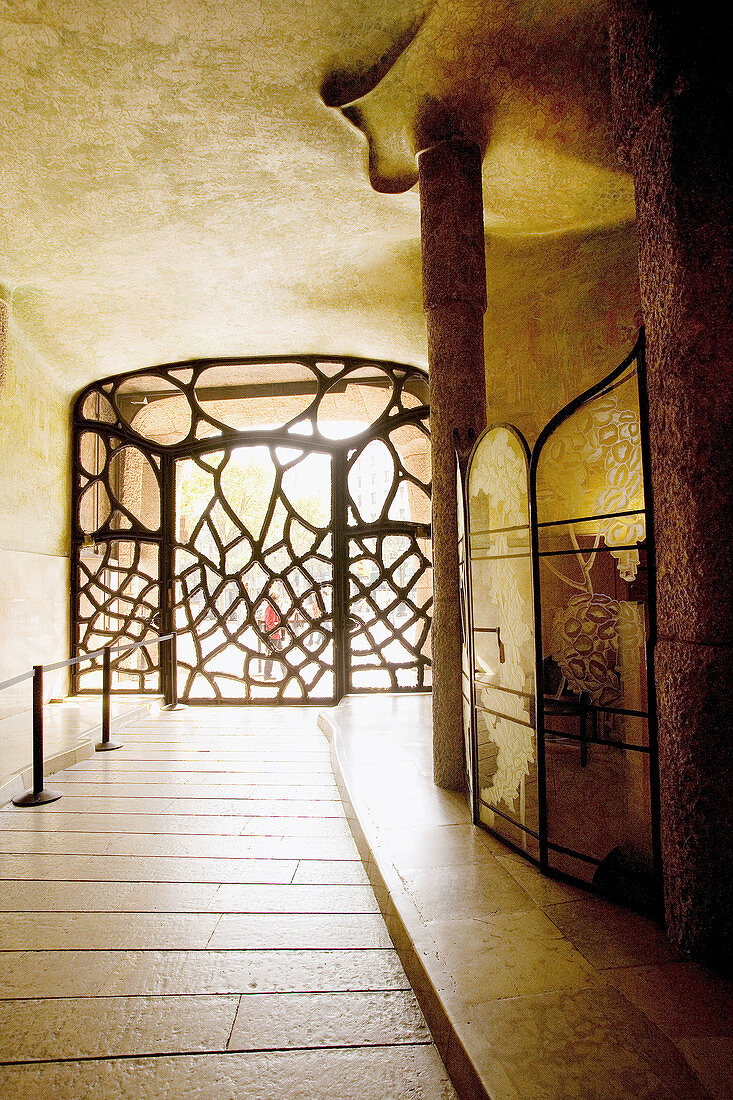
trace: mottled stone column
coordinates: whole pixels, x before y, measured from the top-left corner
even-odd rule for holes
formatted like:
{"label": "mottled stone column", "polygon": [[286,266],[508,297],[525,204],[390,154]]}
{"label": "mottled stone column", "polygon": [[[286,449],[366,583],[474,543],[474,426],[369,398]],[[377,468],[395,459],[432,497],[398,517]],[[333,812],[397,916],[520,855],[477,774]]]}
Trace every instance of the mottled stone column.
{"label": "mottled stone column", "polygon": [[424,309],[427,316],[431,417],[433,499],[432,508],[434,601],[432,633],[433,675],[433,754],[435,782],[446,789],[462,789],[465,783],[461,691],[461,649],[457,536],[455,450],[464,466],[475,438],[485,426],[486,408],[483,330],[483,316],[486,306],[486,284],[480,149],[476,146],[447,140],[422,151],[419,156]]}
{"label": "mottled stone column", "polygon": [[704,1],[658,4],[651,0],[614,0],[611,24],[614,105],[621,157],[634,174],[638,222],[640,279],[648,342],[648,374],[654,523],[657,552],[658,637],[656,649],[656,677],[659,719],[662,843],[668,934],[682,949],[720,966],[733,963],[733,664],[731,657],[733,638],[733,519],[731,511],[731,472],[733,468],[733,267],[730,61],[724,47],[729,12],[720,7],[719,19]]}

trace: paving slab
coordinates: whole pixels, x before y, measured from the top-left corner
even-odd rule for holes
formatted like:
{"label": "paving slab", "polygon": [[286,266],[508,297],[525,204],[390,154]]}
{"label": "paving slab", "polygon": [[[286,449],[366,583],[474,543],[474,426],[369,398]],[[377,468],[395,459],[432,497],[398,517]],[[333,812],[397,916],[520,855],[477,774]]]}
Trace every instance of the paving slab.
{"label": "paving slab", "polygon": [[451,1100],[456,1096],[435,1048],[429,1044],[402,1044],[395,1046],[288,1052],[206,1054],[171,1057],[110,1059],[47,1063],[0,1067],[0,1095],[21,1096],[26,1100],[77,1100],[81,1097],[113,1097],[117,1100],[185,1097],[189,1100],[211,1100],[216,1097],[245,1097],[249,1100],[413,1100]]}
{"label": "paving slab", "polygon": [[387,930],[353,839],[314,708],[195,708],[143,718],[125,730],[124,747],[113,754],[77,762],[54,778],[62,799],[40,810],[0,809],[0,1095],[32,1097],[207,1097],[245,1096],[250,1100],[450,1100],[456,1096]]}
{"label": "paving slab", "polygon": [[228,1045],[232,1050],[259,1050],[291,1048],[360,1046],[430,1042],[430,1035],[414,994],[410,991],[373,993],[362,992],[340,993],[331,992],[283,995],[271,994],[242,996]]}
{"label": "paving slab", "polygon": [[0,1003],[0,1062],[47,1061],[85,1057],[150,1054],[226,1049],[241,998],[234,996],[176,996],[172,997],[100,997],[22,1000]]}

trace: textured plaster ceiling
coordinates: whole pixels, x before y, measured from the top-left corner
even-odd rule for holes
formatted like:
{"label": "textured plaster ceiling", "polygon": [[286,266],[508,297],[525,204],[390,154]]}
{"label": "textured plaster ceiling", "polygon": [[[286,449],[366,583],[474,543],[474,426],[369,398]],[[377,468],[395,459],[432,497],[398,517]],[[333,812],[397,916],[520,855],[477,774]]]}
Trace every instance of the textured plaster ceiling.
{"label": "textured plaster ceiling", "polygon": [[424,363],[424,324],[420,308],[418,196],[414,184],[414,151],[450,126],[484,143],[486,228],[517,235],[616,225],[634,216],[629,180],[616,168],[608,135],[603,10],[583,0],[542,0],[532,5],[496,0],[365,0],[349,6],[345,1],[251,0],[6,0],[0,3],[0,151],[1,160],[0,281],[12,313],[70,390],[105,374],[188,357],[309,351],[370,355]]}

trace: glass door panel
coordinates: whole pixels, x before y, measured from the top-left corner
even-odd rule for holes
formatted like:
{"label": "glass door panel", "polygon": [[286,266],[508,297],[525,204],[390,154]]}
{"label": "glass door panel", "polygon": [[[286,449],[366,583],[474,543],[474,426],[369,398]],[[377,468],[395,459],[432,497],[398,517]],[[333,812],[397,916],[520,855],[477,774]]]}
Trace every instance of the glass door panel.
{"label": "glass door panel", "polygon": [[572,874],[636,905],[652,904],[655,878],[655,846],[652,825],[652,775],[657,763],[650,739],[648,670],[650,625],[646,538],[647,525],[637,363],[632,358],[599,389],[555,419],[540,439],[536,452],[537,573],[540,593],[542,686],[540,716],[543,731],[547,782],[547,837],[549,866]]}
{"label": "glass door panel", "polygon": [[537,750],[534,711],[535,656],[528,490],[528,455],[523,439],[511,428],[500,426],[487,429],[476,444],[468,472],[469,553],[472,606],[472,644],[479,820],[536,859],[539,855],[539,820]]}

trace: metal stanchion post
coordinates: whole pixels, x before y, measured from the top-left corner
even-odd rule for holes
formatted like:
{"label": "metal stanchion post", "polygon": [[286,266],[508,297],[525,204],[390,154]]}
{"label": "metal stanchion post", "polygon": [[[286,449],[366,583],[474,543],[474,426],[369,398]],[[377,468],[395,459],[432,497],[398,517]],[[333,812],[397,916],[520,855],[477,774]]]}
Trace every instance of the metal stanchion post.
{"label": "metal stanchion post", "polygon": [[102,739],[95,746],[95,750],[99,752],[108,751],[121,748],[123,744],[110,740],[111,714],[111,655],[110,648],[107,644],[103,650],[103,679],[102,702]]}
{"label": "metal stanchion post", "polygon": [[24,807],[42,805],[60,799],[62,793],[44,788],[43,763],[43,665],[36,665],[33,669],[33,788],[13,800],[14,805]]}
{"label": "metal stanchion post", "polygon": [[169,641],[170,665],[170,706],[175,709],[178,705],[177,678],[177,641],[175,631]]}
{"label": "metal stanchion post", "polygon": [[176,711],[188,709],[184,705],[179,703],[178,699],[177,682],[177,636],[174,630],[168,642],[169,648],[169,685],[167,694],[166,705],[162,708],[167,711]]}
{"label": "metal stanchion post", "polygon": [[170,706],[172,702],[173,682],[172,670],[173,666],[172,657],[172,638],[169,638],[165,641],[160,643],[160,672],[161,684],[163,688],[164,707]]}

